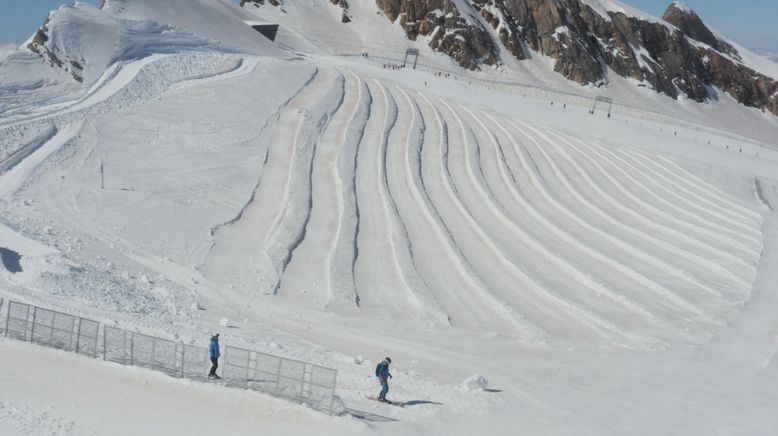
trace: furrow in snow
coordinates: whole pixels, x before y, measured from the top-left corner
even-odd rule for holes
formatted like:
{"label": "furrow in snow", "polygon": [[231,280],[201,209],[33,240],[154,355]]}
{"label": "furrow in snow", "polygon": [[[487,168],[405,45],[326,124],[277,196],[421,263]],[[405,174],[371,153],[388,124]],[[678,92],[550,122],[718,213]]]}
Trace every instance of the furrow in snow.
{"label": "furrow in snow", "polygon": [[[609,266],[615,271],[653,292],[661,298],[657,303],[662,304],[672,310],[679,308],[696,316],[702,320],[710,322],[715,322],[711,317],[690,301],[653,280],[645,275],[614,259],[593,250],[587,250],[590,256]],[[536,182],[536,188],[544,193],[544,196],[555,209],[573,222],[591,231],[595,230],[592,226],[558,202],[541,183]],[[552,160],[535,137],[515,123],[510,122],[510,124],[533,143],[538,151],[548,163]],[[560,173],[558,168],[552,166],[551,170],[559,181],[565,180],[564,176]],[[526,128],[537,132],[535,128],[525,125]],[[573,238],[572,243],[581,244]]]}
{"label": "furrow in snow", "polygon": [[[731,217],[726,213],[722,213],[721,208],[717,207],[709,202],[703,201],[688,188],[672,182],[666,177],[653,168],[649,163],[650,161],[633,152],[621,152],[622,159],[612,153],[611,155],[623,162],[627,166],[635,169],[635,165],[642,168],[641,174],[647,174],[646,178],[680,203],[696,210],[700,213],[709,216],[705,221],[710,225],[716,227],[717,231],[724,233],[734,233],[734,237],[748,240],[756,245],[761,245],[760,232],[756,226],[744,220]],[[693,219],[703,219],[689,211],[686,215]],[[714,224],[713,221],[723,221],[724,223],[718,223]],[[660,179],[664,184],[657,183]],[[749,250],[744,245],[744,250]],[[649,173],[653,177],[648,177]],[[736,242],[741,243],[736,238]]]}
{"label": "furrow in snow", "polygon": [[359,294],[361,307],[380,311],[380,316],[387,317],[393,320],[398,316],[417,318],[419,311],[424,310],[405,281],[395,245],[396,232],[387,198],[384,182],[383,146],[386,132],[390,130],[396,116],[390,112],[389,103],[383,95],[377,81],[367,81],[372,97],[370,116],[359,146],[359,152],[356,167],[356,192],[359,209],[359,227],[357,237],[358,254],[355,264],[356,289]]}
{"label": "furrow in snow", "polygon": [[[343,220],[343,203],[340,182],[338,175],[338,153],[344,147],[349,125],[359,107],[361,81],[356,77],[349,73],[344,80],[342,102],[331,116],[323,133],[313,147],[313,159],[311,163],[310,192],[310,218],[305,227],[305,237],[292,253],[292,257],[283,278],[283,285],[280,291],[288,299],[296,300],[301,304],[321,306],[332,300],[332,281],[330,272],[333,261],[332,255],[337,244],[339,223]],[[355,301],[352,277],[351,284],[351,304]],[[339,281],[338,286],[342,287],[343,283]]]}
{"label": "furrow in snow", "polygon": [[[686,226],[682,221],[651,204],[646,202],[619,183],[606,171],[605,176],[619,189],[629,202],[639,205],[648,215],[631,209],[631,214],[645,225],[652,228],[665,235],[706,252],[710,255],[727,259],[731,262],[753,270],[753,265],[749,265],[742,257],[733,254],[719,247],[714,246],[704,241],[677,230],[675,226]],[[615,171],[626,174],[624,170],[614,164],[605,156],[594,151],[600,158],[614,166]],[[525,130],[512,122],[510,123],[525,134]],[[537,142],[533,137],[528,136],[532,142]],[[537,144],[538,148],[542,148],[541,144]]]}
{"label": "furrow in snow", "polygon": [[[461,203],[448,174],[445,162],[448,156],[447,126],[440,113],[424,95],[419,95],[425,104],[418,107],[423,118],[430,120],[425,131],[423,146],[419,151],[419,182],[426,199],[440,224],[439,228],[452,248],[457,259],[456,263],[465,269],[461,272],[470,276],[474,282],[472,288],[477,294],[463,295],[462,299],[469,299],[472,312],[486,313],[487,318],[481,320],[486,327],[494,325],[495,320],[487,314],[491,312],[503,321],[511,324],[524,323],[528,327],[523,327],[520,335],[531,338],[542,337],[546,334],[538,324],[518,313],[519,308],[514,308],[498,296],[496,289],[512,287],[516,283],[511,279],[505,279],[502,271],[492,272],[493,263],[479,253],[492,248],[484,238],[479,224],[475,222]],[[485,270],[488,274],[478,273]],[[462,323],[454,319],[455,324]]]}
{"label": "furrow in snow", "polygon": [[328,273],[332,298],[328,304],[332,303],[337,304],[342,300],[359,306],[360,302],[355,279],[355,266],[358,253],[357,241],[360,225],[359,204],[357,200],[356,174],[360,151],[360,143],[364,135],[371,112],[372,97],[369,89],[362,79],[352,72],[348,72],[358,83],[358,103],[350,117],[351,121],[344,133],[343,144],[337,149],[337,184],[339,188],[335,207],[338,208],[337,243],[332,247],[330,269]]}
{"label": "furrow in snow", "polygon": [[322,134],[329,124],[334,113],[338,111],[343,104],[345,96],[345,78],[338,72],[334,78],[336,86],[332,86],[314,106],[304,110],[302,119],[297,131],[293,145],[294,150],[292,168],[289,174],[288,189],[281,219],[275,222],[267,244],[271,259],[276,261],[275,267],[278,272],[278,277],[273,289],[274,295],[280,290],[287,269],[297,249],[305,239],[310,221],[313,207],[313,179],[314,163],[319,150]]}
{"label": "furrow in snow", "polygon": [[[400,109],[394,97],[381,82],[375,80],[387,105],[387,113],[392,113],[392,121],[387,127],[382,138],[381,150],[382,174],[383,178],[382,183],[385,192],[391,220],[395,233],[401,238],[395,238],[396,257],[399,263],[403,278],[407,287],[412,293],[416,305],[425,312],[424,318],[430,323],[450,323],[449,318],[441,309],[438,303],[434,298],[425,279],[419,272],[419,263],[426,260],[418,258],[418,254],[414,247],[414,243],[409,234],[409,225],[414,226],[417,216],[409,217],[407,222],[403,219],[398,202],[402,200],[404,196],[400,189],[402,183],[396,184],[395,181],[402,182],[402,170],[407,164],[406,159],[391,159],[392,155],[402,151],[399,145],[408,142],[408,137],[412,134],[414,126],[418,121],[414,112]],[[418,206],[408,206],[416,212]]]}
{"label": "furrow in snow", "polygon": [[[489,241],[495,256],[512,276],[521,283],[521,288],[529,291],[541,301],[533,309],[545,306],[551,309],[562,322],[574,320],[587,326],[610,340],[616,341],[625,339],[629,342],[634,339],[631,334],[617,327],[607,320],[585,308],[577,305],[551,291],[540,284],[524,270],[511,260],[497,241],[486,233],[486,229],[490,229],[495,227],[473,218],[483,230],[484,239]],[[463,204],[470,203],[469,210],[470,215],[478,214],[485,218],[483,206],[487,206],[491,215],[496,216],[504,225],[508,220],[497,209],[479,182],[476,173],[480,169],[475,169],[472,161],[478,154],[471,142],[475,139],[469,138],[463,121],[445,100],[438,101],[447,108],[452,119],[456,126],[449,141],[456,147],[455,152],[448,158],[449,173],[453,184],[458,187],[458,194],[462,199]],[[457,180],[461,177],[466,180]]]}
{"label": "furrow in snow", "polygon": [[[497,211],[505,225],[512,231],[505,234],[519,237],[518,245],[533,250],[533,256],[539,254],[545,259],[540,262],[554,270],[552,274],[557,279],[560,271],[570,278],[563,287],[570,289],[575,289],[581,286],[590,290],[592,296],[607,298],[624,309],[618,313],[619,317],[632,320],[632,315],[638,315],[646,320],[657,323],[656,316],[643,307],[627,297],[616,292],[603,282],[571,263],[569,258],[563,258],[547,245],[558,238],[566,245],[583,252],[587,258],[591,255],[590,250],[565,230],[551,222],[536,209],[534,205],[525,199],[517,189],[513,175],[508,175],[505,166],[499,163],[505,163],[500,142],[487,125],[469,109],[461,108],[480,126],[479,133],[488,137],[487,141],[493,145],[489,149],[494,155],[485,153],[481,165],[491,176],[500,176],[494,184],[495,188],[490,188],[488,180],[484,180],[486,190],[490,197],[503,197],[507,195],[507,199],[501,201],[496,198],[492,201],[501,208]],[[582,293],[574,292],[567,297],[580,305],[587,306],[594,311],[607,309],[607,305],[592,299]],[[550,234],[546,237],[538,238],[519,225],[522,215],[527,215]],[[484,113],[483,115],[496,124],[495,120]],[[568,252],[566,247],[562,246],[559,251]]]}
{"label": "furrow in snow", "polygon": [[[722,297],[721,292],[702,282],[691,273],[667,262],[661,257],[635,247],[640,247],[643,242],[662,245],[662,241],[658,241],[650,234],[626,224],[604,210],[594,202],[585,200],[583,190],[571,184],[571,192],[585,208],[591,211],[605,224],[612,229],[617,229],[634,237],[640,241],[630,241],[607,233],[598,229],[598,233],[613,244],[651,267],[668,274],[673,277],[717,297]],[[557,141],[551,141],[552,146],[560,153],[569,165],[575,169],[579,177],[602,199],[611,206],[621,210],[624,206],[619,203],[608,194],[599,188],[590,175],[564,148],[559,146]],[[572,148],[570,143],[561,135],[549,133],[559,141]]]}
{"label": "furrow in snow", "polygon": [[[648,231],[654,229],[653,222],[648,220],[607,193],[597,180],[593,179],[596,189],[603,194],[602,198],[606,200],[608,204],[620,211],[626,216],[630,217],[642,226],[632,226],[636,229],[647,229],[639,231],[649,236],[645,240],[656,247],[698,266],[702,274],[713,273],[720,277],[734,283],[739,287],[749,287],[748,283],[739,276],[727,268],[705,256],[692,251],[690,247],[681,244],[673,238],[668,238],[671,242],[666,241],[655,233]],[[574,144],[578,142],[581,147],[587,144],[574,138],[568,138],[567,142],[571,147],[582,159],[578,162],[587,161],[596,168],[607,181],[608,186],[622,193],[626,191],[619,180],[603,167],[600,160],[595,159],[596,152],[590,149],[587,153]]]}

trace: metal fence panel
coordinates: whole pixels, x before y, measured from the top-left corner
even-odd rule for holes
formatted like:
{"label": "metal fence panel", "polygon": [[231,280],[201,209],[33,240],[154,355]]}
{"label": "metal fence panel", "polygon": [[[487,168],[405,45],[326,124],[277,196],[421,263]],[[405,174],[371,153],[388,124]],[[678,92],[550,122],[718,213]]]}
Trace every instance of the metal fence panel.
{"label": "metal fence panel", "polygon": [[99,324],[97,321],[81,318],[79,320],[76,349],[76,353],[87,355],[92,357],[96,357],[98,352]]}
{"label": "metal fence panel", "polygon": [[273,394],[277,391],[278,385],[278,376],[281,365],[282,358],[264,353],[256,353],[253,370],[254,374],[250,385],[251,389],[257,390]]}
{"label": "metal fence panel", "polygon": [[306,396],[305,401],[315,408],[332,412],[335,399],[335,391],[337,375],[336,370],[315,365],[309,365],[309,376],[305,392]]}
{"label": "metal fence panel", "polygon": [[296,401],[302,401],[303,388],[305,369],[305,363],[286,359],[282,359],[277,384],[277,395],[286,398]]}
{"label": "metal fence panel", "polygon": [[104,328],[104,360],[111,361],[122,364],[131,364],[132,332],[117,328],[106,326]]}
{"label": "metal fence panel", "polygon": [[183,377],[191,379],[203,379],[207,377],[207,374],[210,367],[210,362],[208,356],[208,348],[190,345],[183,345],[182,356],[182,365],[181,372]]}
{"label": "metal fence panel", "polygon": [[32,324],[30,318],[32,311],[32,306],[25,304],[12,301],[9,301],[6,322],[6,330],[5,335],[12,338],[25,341],[29,340],[31,326]]}
{"label": "metal fence panel", "polygon": [[32,336],[31,341],[38,344],[67,351],[74,351],[75,347],[76,328],[76,317],[74,316],[38,307],[34,307],[33,315]]}
{"label": "metal fence panel", "polygon": [[175,341],[157,338],[155,338],[154,345],[153,367],[158,370],[175,377],[180,377],[179,356],[179,343]]}
{"label": "metal fence panel", "polygon": [[166,373],[173,376],[179,376],[177,361],[177,348],[178,346],[176,342],[138,333],[134,333],[132,338],[131,353],[131,361],[132,365],[150,368],[156,370]]}
{"label": "metal fence panel", "polygon": [[227,381],[228,385],[233,385],[247,387],[250,376],[250,366],[252,351],[235,347],[226,346],[225,350],[223,362],[222,378]]}
{"label": "metal fence panel", "polygon": [[[268,393],[272,395],[308,405],[316,409],[332,413],[336,402],[335,391],[337,371],[308,363],[241,348],[226,346],[222,362],[222,377],[229,386],[237,386]],[[204,379],[210,365],[207,348],[195,346],[104,325],[103,334],[103,360],[150,368],[173,376],[194,379]],[[95,357],[98,351],[99,333],[99,322],[21,303],[9,301],[6,322],[6,336]]]}

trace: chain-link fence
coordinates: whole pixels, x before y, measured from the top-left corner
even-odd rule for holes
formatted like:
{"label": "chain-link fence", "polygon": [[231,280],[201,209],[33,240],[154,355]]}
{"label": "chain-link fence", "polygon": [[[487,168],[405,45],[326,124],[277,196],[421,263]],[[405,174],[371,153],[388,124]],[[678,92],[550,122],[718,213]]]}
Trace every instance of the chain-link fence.
{"label": "chain-link fence", "polygon": [[105,326],[104,331],[104,360],[112,361],[118,363],[144,367],[163,372],[175,377],[181,377],[183,347],[178,342],[113,327]]}
{"label": "chain-link fence", "polygon": [[222,376],[228,385],[241,387],[264,392],[272,395],[308,405],[316,409],[332,413],[334,402],[334,392],[336,384],[337,374],[336,370],[323,367],[304,362],[240,348],[227,346],[225,350]]}
{"label": "chain-link fence", "polygon": [[[336,370],[300,361],[235,347],[226,346],[222,362],[222,377],[226,385],[259,391],[278,397],[301,403],[331,414],[336,406],[335,390],[337,374]],[[196,346],[109,326],[104,326],[102,340],[103,359],[121,364],[138,366],[160,371],[175,377],[202,380],[206,378],[210,364],[207,348]],[[96,357],[99,351],[100,326],[98,322],[26,304],[9,301],[5,326],[5,336],[42,345]]]}
{"label": "chain-link fence", "polygon": [[99,324],[95,321],[14,301],[9,301],[6,322],[5,336],[41,345],[96,357],[99,329]]}
{"label": "chain-link fence", "polygon": [[133,332],[108,326],[104,326],[103,343],[103,356],[104,360],[126,365],[131,364],[132,360],[131,356],[132,346],[132,340]]}
{"label": "chain-link fence", "polygon": [[210,366],[210,362],[208,356],[208,348],[184,344],[182,348],[182,356],[181,371],[182,377],[195,380],[202,379],[206,379]]}
{"label": "chain-link fence", "polygon": [[24,341],[30,340],[31,327],[32,323],[32,309],[30,305],[9,301],[6,322],[5,336]]}
{"label": "chain-link fence", "polygon": [[77,334],[76,353],[87,355],[91,357],[97,357],[98,353],[99,335],[99,323],[88,319],[80,318],[79,321]]}

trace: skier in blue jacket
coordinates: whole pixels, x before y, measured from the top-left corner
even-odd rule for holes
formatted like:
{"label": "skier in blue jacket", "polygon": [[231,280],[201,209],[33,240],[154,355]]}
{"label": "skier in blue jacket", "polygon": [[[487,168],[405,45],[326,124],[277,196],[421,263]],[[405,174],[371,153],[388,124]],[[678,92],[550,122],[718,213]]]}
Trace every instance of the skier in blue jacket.
{"label": "skier in blue jacket", "polygon": [[208,354],[210,359],[212,363],[212,367],[208,376],[210,378],[218,379],[220,378],[216,373],[218,366],[218,360],[220,356],[219,345],[219,334],[217,333],[211,337]]}
{"label": "skier in blue jacket", "polygon": [[387,357],[381,362],[377,365],[376,370],[376,375],[379,379],[382,386],[382,389],[377,400],[382,401],[387,401],[386,396],[389,390],[388,379],[393,377],[392,376],[389,371],[389,366],[391,362],[391,358]]}

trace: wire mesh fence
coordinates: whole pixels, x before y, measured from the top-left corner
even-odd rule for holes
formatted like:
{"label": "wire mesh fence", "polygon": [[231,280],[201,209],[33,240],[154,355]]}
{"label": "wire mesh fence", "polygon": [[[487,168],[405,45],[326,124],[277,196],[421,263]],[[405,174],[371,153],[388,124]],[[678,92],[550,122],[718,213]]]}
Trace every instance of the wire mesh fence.
{"label": "wire mesh fence", "polygon": [[96,357],[98,350],[99,323],[95,321],[19,302],[9,301],[6,319],[5,335],[15,339],[32,342],[41,345]]}
{"label": "wire mesh fence", "polygon": [[[258,391],[303,404],[331,414],[336,406],[335,390],[337,375],[336,370],[296,360],[236,347],[226,346],[222,362],[222,378],[225,385]],[[210,363],[207,348],[104,325],[102,332],[102,359],[125,365],[144,367],[165,373],[174,377],[201,380],[206,379]],[[100,350],[100,324],[95,321],[27,304],[9,301],[5,325],[5,335],[12,338],[94,357],[98,357]]]}
{"label": "wire mesh fence", "polygon": [[337,374],[336,370],[304,362],[240,348],[227,346],[224,355],[224,367],[222,376],[228,385],[242,387],[267,393],[282,398],[308,405],[316,409],[332,413],[334,403]]}
{"label": "wire mesh fence", "polygon": [[31,320],[32,313],[30,305],[9,301],[6,322],[5,336],[24,341],[28,341],[31,329],[32,319]]}
{"label": "wire mesh fence", "polygon": [[99,322],[87,319],[81,318],[78,327],[76,350],[77,353],[86,355],[92,357],[97,357],[98,353],[99,335]]}
{"label": "wire mesh fence", "polygon": [[104,360],[126,365],[132,362],[131,354],[132,340],[133,332],[105,325],[103,339],[103,358]]}
{"label": "wire mesh fence", "polygon": [[150,368],[158,371],[163,372],[175,377],[180,377],[180,370],[179,343],[174,341],[160,338],[138,333],[134,333],[132,338],[131,355],[131,361],[132,365]]}
{"label": "wire mesh fence", "polygon": [[182,356],[181,371],[182,377],[195,380],[202,379],[206,379],[206,376],[210,367],[210,362],[208,356],[208,348],[184,344],[182,348]]}

